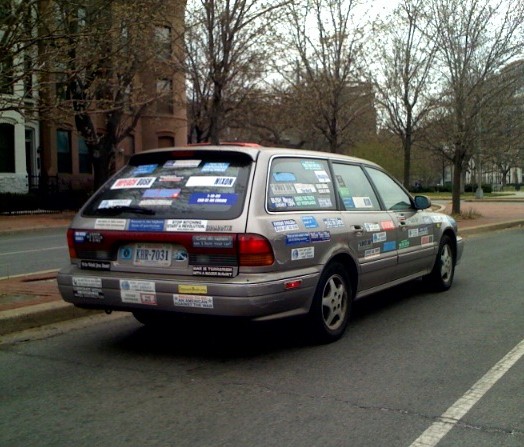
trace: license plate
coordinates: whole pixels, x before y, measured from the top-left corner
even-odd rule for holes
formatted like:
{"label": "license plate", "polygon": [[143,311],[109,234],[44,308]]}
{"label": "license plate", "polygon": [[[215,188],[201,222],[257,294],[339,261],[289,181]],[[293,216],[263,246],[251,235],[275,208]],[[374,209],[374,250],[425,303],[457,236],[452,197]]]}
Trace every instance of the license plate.
{"label": "license plate", "polygon": [[170,245],[162,244],[136,244],[134,254],[133,264],[139,266],[167,267],[171,265],[172,255],[172,249]]}

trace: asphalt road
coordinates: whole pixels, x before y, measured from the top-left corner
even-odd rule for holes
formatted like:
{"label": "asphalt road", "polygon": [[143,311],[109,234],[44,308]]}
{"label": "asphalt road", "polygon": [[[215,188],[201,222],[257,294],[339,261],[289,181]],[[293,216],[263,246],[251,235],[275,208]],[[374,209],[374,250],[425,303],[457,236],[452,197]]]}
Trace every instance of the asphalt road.
{"label": "asphalt road", "polygon": [[0,234],[0,278],[17,275],[49,270],[59,269],[69,262],[65,229],[41,229],[37,231],[27,231],[12,233]]}
{"label": "asphalt road", "polygon": [[442,294],[429,294],[416,282],[357,302],[349,330],[338,343],[316,347],[303,342],[300,325],[286,323],[249,326],[229,323],[193,322],[174,330],[156,331],[144,328],[131,317],[97,317],[4,338],[0,348],[0,443],[3,447],[34,446],[204,446],[397,447],[422,446],[521,447],[524,443],[524,316],[522,256],[524,249],[524,231],[517,229],[469,238],[452,290]]}

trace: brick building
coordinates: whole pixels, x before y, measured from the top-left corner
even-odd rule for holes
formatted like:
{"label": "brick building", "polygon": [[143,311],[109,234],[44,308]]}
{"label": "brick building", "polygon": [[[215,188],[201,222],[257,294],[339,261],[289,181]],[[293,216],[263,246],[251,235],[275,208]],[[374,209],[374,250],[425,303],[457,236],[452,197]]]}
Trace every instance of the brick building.
{"label": "brick building", "polygon": [[[0,111],[0,192],[10,192],[23,193],[49,182],[60,188],[87,189],[91,188],[93,175],[87,144],[78,131],[72,108],[59,107],[64,83],[63,77],[56,68],[61,63],[47,55],[51,54],[46,47],[39,44],[37,51],[46,69],[37,78],[34,74],[30,94],[23,76],[9,87],[8,82],[0,83],[2,98],[18,99],[23,97],[40,106],[35,108],[31,120],[18,111]],[[147,101],[128,136],[113,147],[115,168],[122,166],[133,153],[159,147],[166,147],[185,144],[187,140],[187,124],[184,77],[181,71],[173,70],[171,62],[180,57],[176,52],[181,47],[175,44],[175,38],[182,35],[185,1],[170,0],[164,2],[166,9],[160,21],[153,22],[139,39],[137,44],[156,43],[157,58],[140,68],[134,76],[128,94],[133,96],[138,91]],[[88,111],[97,135],[105,135],[107,119],[93,101],[90,105]],[[73,14],[75,26],[85,26],[87,11],[78,8],[67,12]],[[22,0],[2,0],[5,5],[0,14],[14,13]],[[44,15],[45,11],[53,11],[53,0],[39,0],[40,11]],[[107,17],[114,21],[118,16],[117,11],[107,10]],[[162,65],[171,65],[171,70],[164,70],[162,78],[157,77]],[[126,109],[122,120],[133,120],[132,113]],[[3,67],[0,77],[6,78],[9,71]],[[47,105],[54,103],[58,104],[55,110]],[[12,63],[13,69],[23,65]],[[113,45],[119,35],[110,40]]]}

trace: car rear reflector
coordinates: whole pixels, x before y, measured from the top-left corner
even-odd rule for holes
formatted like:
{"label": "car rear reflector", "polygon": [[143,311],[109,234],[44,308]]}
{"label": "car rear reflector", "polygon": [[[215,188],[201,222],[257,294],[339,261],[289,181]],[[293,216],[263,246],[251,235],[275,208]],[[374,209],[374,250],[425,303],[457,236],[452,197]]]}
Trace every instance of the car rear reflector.
{"label": "car rear reflector", "polygon": [[238,234],[238,252],[239,266],[268,266],[274,264],[274,254],[271,245],[267,239],[260,235],[247,233],[249,234]]}

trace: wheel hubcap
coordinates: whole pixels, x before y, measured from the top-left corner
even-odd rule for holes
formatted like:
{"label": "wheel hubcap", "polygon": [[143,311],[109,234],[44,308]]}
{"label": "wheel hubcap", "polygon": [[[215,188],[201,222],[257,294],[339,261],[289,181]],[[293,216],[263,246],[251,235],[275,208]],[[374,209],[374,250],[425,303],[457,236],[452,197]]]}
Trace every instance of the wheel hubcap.
{"label": "wheel hubcap", "polygon": [[338,275],[333,275],[327,282],[324,288],[322,300],[322,312],[324,321],[327,327],[331,330],[336,330],[343,324],[348,302],[347,291],[345,287],[343,279]]}
{"label": "wheel hubcap", "polygon": [[452,254],[451,249],[449,245],[445,245],[442,249],[440,258],[441,262],[441,276],[442,280],[446,283],[450,281],[452,276],[453,268],[453,258]]}

